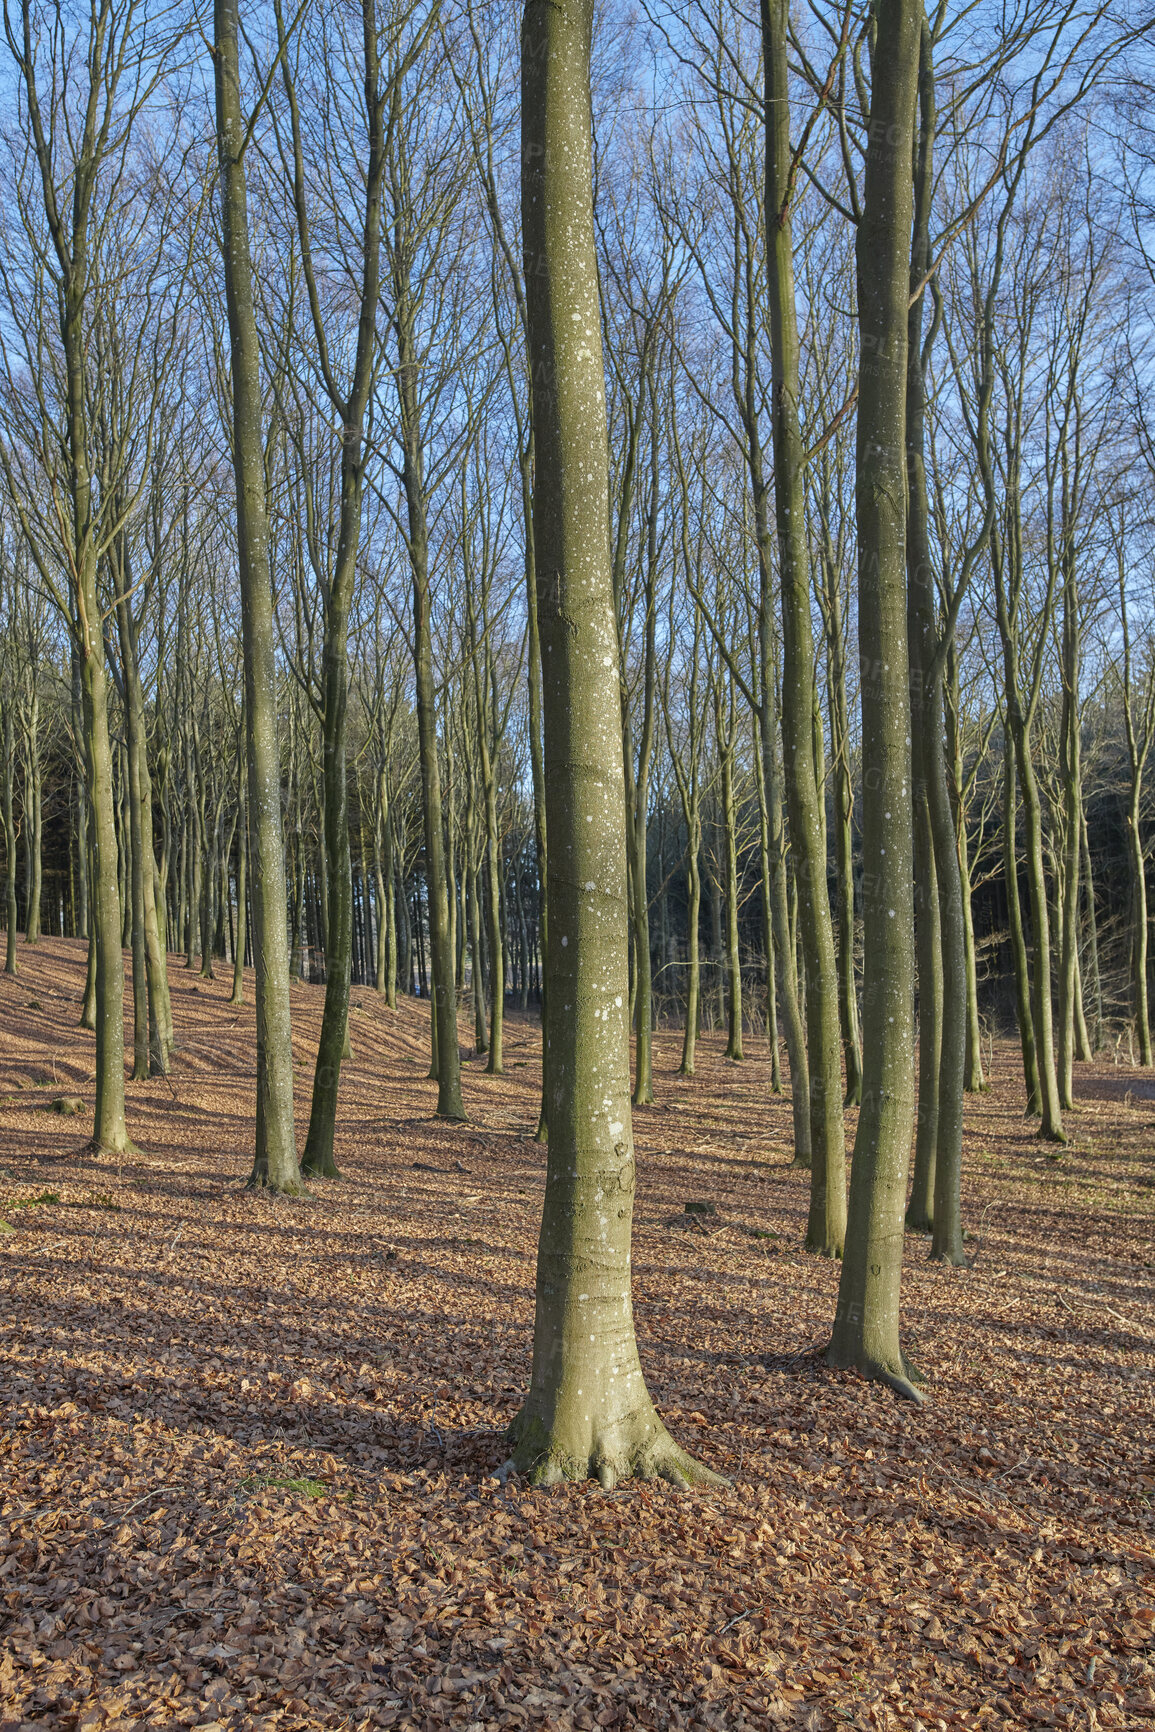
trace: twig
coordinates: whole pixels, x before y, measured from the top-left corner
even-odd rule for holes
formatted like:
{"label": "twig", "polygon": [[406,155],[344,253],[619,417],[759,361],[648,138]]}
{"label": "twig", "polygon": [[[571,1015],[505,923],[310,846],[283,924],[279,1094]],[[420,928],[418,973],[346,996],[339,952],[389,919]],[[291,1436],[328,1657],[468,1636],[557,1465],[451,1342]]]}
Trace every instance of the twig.
{"label": "twig", "polygon": [[739,1623],[752,1614],[754,1607],[747,1607],[728,1622],[719,1633],[719,1639],[726,1634]]}
{"label": "twig", "polygon": [[176,1487],[163,1486],[150,1491],[139,1498],[122,1513],[121,1520],[126,1519],[129,1514],[138,1507],[152,1498],[165,1492],[178,1490]]}
{"label": "twig", "polygon": [[[1102,1301],[1084,1296],[1083,1304],[1099,1303],[1108,1314],[1125,1327],[1133,1330],[1137,1333],[1142,1334],[1141,1326],[1134,1321],[1122,1315],[1107,1305]],[[1062,1293],[1057,1291],[1055,1296],[1059,1301],[1073,1316],[1078,1314],[1066,1299]]]}

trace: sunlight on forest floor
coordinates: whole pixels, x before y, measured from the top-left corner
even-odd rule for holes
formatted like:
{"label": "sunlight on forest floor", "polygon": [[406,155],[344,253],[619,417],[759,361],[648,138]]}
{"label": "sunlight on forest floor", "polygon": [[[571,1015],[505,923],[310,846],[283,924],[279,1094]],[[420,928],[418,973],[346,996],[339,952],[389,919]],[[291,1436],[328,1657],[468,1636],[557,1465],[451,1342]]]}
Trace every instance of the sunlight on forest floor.
{"label": "sunlight on forest floor", "polygon": [[[654,1108],[639,1110],[635,1294],[643,1368],[674,1437],[734,1483],[688,1496],[647,1484],[531,1491],[495,1477],[530,1364],[535,1246],[546,1155],[536,1144],[538,1028],[511,1015],[503,1079],[464,1064],[467,1126],[433,1122],[424,1003],[389,1012],[371,988],[355,988],[336,1144],[343,1177],[296,1206],[243,1191],[251,1158],[254,1012],[227,1005],[232,977],[206,983],[170,959],[178,1053],[171,1079],[129,1085],[129,1129],[146,1157],[118,1168],[81,1158],[92,1105],[93,1037],[76,1028],[84,976],[81,942],[45,939],[0,984],[0,1268],[3,1288],[0,1703],[3,1727],[674,1727],[1134,1726],[1155,1717],[1151,1451],[1155,1382],[1155,1093],[1140,1072],[1110,1062],[1078,1067],[1071,1147],[1059,1158],[1031,1138],[1013,1044],[996,1045],[992,1093],[968,1100],[964,1208],[971,1268],[935,1268],[909,1237],[904,1281],[905,1343],[931,1381],[924,1411],[817,1363],[834,1307],[838,1268],[802,1255],[807,1176],[790,1167],[790,1103],[771,1097],[764,1041],[737,1067],[722,1061],[722,1036],[703,1037],[697,1079],[678,1079],[679,1036],[658,1035]],[[323,988],[293,987],[299,1138],[303,1138]],[[85,1101],[77,1117],[43,1110],[64,1094]]]}

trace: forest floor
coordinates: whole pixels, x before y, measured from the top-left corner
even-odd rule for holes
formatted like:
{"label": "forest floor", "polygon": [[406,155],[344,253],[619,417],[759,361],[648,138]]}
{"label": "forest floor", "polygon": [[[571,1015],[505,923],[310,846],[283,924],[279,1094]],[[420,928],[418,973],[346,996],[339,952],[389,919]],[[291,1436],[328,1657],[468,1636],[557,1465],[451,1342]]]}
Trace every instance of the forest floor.
{"label": "forest floor", "polygon": [[[83,946],[51,939],[20,951],[20,977],[0,977],[0,1217],[0,1459],[0,1728],[631,1727],[1133,1727],[1154,1723],[1155,1079],[1109,1062],[1080,1067],[1071,1146],[1058,1160],[1031,1137],[1013,1046],[995,1046],[991,1093],[968,1101],[964,1203],[972,1266],[943,1270],[910,1237],[904,1281],[905,1340],[931,1381],[921,1410],[817,1360],[833,1314],[838,1267],[801,1254],[807,1176],[790,1167],[790,1104],[771,1095],[765,1042],[736,1067],[705,1037],[695,1080],[677,1078],[678,1037],[658,1037],[654,1108],[637,1112],[636,1312],[644,1372],[671,1432],[732,1484],[686,1494],[648,1483],[535,1490],[496,1477],[530,1364],[535,1246],[546,1153],[532,1141],[539,1076],[533,1023],[510,1019],[504,1078],[465,1063],[466,1127],[437,1124],[426,1056],[427,1006],[409,1001],[391,1014],[371,989],[356,989],[337,1145],[344,1176],[297,1205],[245,1193],[253,1133],[254,1013],[227,1005],[229,980],[205,981],[172,961],[179,1052],[171,1079],[129,1085],[130,1129],[145,1155],[116,1167],[83,1158],[91,1121],[43,1110],[62,1092],[90,1099],[94,1039],[78,1029]],[[299,1126],[303,1135],[322,989],[294,987]]]}

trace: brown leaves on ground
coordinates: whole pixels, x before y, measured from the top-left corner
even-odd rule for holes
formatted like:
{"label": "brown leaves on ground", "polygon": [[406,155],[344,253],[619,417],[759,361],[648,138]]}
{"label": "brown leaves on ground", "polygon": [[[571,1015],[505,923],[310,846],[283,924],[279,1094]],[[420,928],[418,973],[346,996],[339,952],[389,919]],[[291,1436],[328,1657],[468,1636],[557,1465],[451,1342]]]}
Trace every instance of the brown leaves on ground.
{"label": "brown leaves on ground", "polygon": [[[173,998],[181,1049],[170,1080],[130,1085],[130,1130],[148,1158],[116,1169],[80,1157],[85,1126],[35,1110],[47,1089],[91,1099],[92,1037],[77,1028],[83,947],[44,940],[0,986],[0,1213],[15,1230],[0,1237],[3,1475],[0,1491],[0,1725],[5,1727],[773,1727],[1135,1726],[1155,1720],[1151,1523],[1155,1080],[1108,1063],[1082,1068],[1072,1147],[1058,1161],[1030,1135],[1012,1048],[997,1051],[992,1095],[968,1102],[966,1210],[973,1267],[938,1269],[909,1238],[905,1289],[907,1346],[932,1381],[924,1411],[819,1365],[838,1269],[801,1253],[806,1177],[789,1167],[789,1102],[769,1096],[765,1051],[734,1067],[707,1036],[695,1081],[676,1078],[677,1038],[659,1038],[655,1108],[640,1111],[635,1298],[643,1362],[657,1404],[677,1439],[734,1483],[687,1496],[647,1484],[534,1491],[496,1477],[530,1362],[534,1252],[546,1157],[535,1143],[537,1030],[511,1019],[504,1079],[466,1066],[467,1127],[432,1123],[424,1005],[388,1012],[370,988],[355,990],[337,1153],[345,1176],[296,1205],[244,1192],[252,1142],[253,1010],[173,964]],[[293,988],[302,1130],[322,993]],[[685,1213],[687,1201],[714,1201],[717,1214]]]}

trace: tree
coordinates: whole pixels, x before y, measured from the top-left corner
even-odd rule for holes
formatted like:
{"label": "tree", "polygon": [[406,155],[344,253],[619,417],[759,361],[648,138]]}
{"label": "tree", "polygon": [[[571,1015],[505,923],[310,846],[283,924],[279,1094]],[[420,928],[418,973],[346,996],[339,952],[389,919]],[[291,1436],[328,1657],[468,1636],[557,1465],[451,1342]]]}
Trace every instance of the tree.
{"label": "tree", "polygon": [[256,1148],[250,1184],[290,1195],[302,1194],[294,1131],[292,1046],[287,941],[288,924],[278,741],[275,659],[259,350],[253,304],[244,152],[250,135],[241,106],[238,0],[214,0],[214,60],[224,268],[232,369],[232,444],[236,491],[245,687],[244,700],[249,783],[248,803],[252,842],[252,936],[256,976],[257,1072]]}
{"label": "tree", "polygon": [[823,777],[815,756],[814,701],[815,669],[811,614],[810,564],[806,530],[805,457],[799,411],[800,359],[794,282],[792,206],[797,183],[797,157],[790,140],[788,0],[761,0],[766,137],[764,218],[767,238],[767,286],[772,364],[771,389],[775,504],[783,641],[782,721],[788,818],[799,904],[799,923],[806,974],[807,1053],[809,1073],[812,1179],[806,1247],[833,1258],[842,1254],[846,1225],[845,1138],[843,1126],[838,979],[828,896]]}
{"label": "tree", "polygon": [[858,592],[863,774],[864,960],[863,989],[863,1095],[852,1164],[847,1237],[828,1363],[881,1379],[903,1395],[919,1399],[899,1343],[899,1306],[907,1168],[913,1117],[913,956],[911,746],[906,614],[904,477],[913,133],[922,15],[921,0],[878,0],[862,211],[856,243],[860,345],[855,497],[858,534]]}
{"label": "tree", "polygon": [[122,230],[135,235],[147,221],[146,189],[131,170],[133,127],[157,86],[164,54],[131,6],[101,0],[84,22],[45,30],[33,0],[22,0],[17,13],[4,6],[5,37],[14,63],[26,127],[23,154],[15,158],[12,192],[25,249],[11,236],[3,275],[10,316],[4,351],[10,436],[0,447],[0,465],[40,585],[51,598],[71,637],[78,665],[93,856],[92,918],[96,1081],[92,1151],[97,1158],[118,1158],[133,1150],[125,1119],[122,951],[113,757],[109,726],[109,671],[104,635],[103,569],[137,488],[108,485],[108,470],[101,471],[101,431],[94,413],[94,332],[102,295],[122,256]]}
{"label": "tree", "polygon": [[625,806],[616,627],[608,539],[608,455],[593,217],[590,76],[593,0],[526,0],[522,32],[522,212],[537,466],[533,510],[542,652],[547,806],[549,1134],[547,1180],[538,1250],[533,1366],[529,1394],[511,1429],[514,1463],[540,1483],[594,1474],[607,1489],[626,1474],[662,1475],[680,1484],[712,1477],[674,1444],[654,1411],[639,1365],[630,1297],[630,1244],[635,1172],[630,1116]]}

